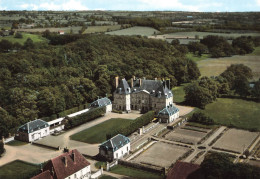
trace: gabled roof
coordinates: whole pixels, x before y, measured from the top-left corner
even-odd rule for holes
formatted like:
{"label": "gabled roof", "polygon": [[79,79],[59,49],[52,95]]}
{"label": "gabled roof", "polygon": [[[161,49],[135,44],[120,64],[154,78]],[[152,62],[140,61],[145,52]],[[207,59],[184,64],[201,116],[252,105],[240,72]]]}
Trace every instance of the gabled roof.
{"label": "gabled roof", "polygon": [[47,170],[31,178],[32,179],[53,179],[53,178],[49,170]]}
{"label": "gabled roof", "polygon": [[[90,164],[81,154],[78,150],[74,149],[48,161],[46,165],[44,167],[44,171],[49,170],[50,172],[54,171],[54,175],[53,178],[62,179],[67,177],[86,167],[90,165]],[[65,157],[67,161],[67,166],[66,166],[64,161]],[[73,154],[74,156],[74,161],[73,158]]]}
{"label": "gabled roof", "polygon": [[99,107],[106,106],[112,104],[110,99],[109,99],[106,97],[99,99],[95,101],[90,104],[91,107]]}
{"label": "gabled roof", "polygon": [[112,150],[113,152],[119,149],[129,143],[130,143],[130,139],[129,138],[124,136],[124,135],[119,134],[106,141],[100,145],[100,148],[102,148],[106,150]]}
{"label": "gabled roof", "polygon": [[131,92],[131,90],[126,80],[124,79],[122,79],[119,84],[117,89],[116,89],[115,93],[122,94],[130,94]]}
{"label": "gabled roof", "polygon": [[198,170],[200,167],[199,165],[190,163],[177,161],[173,167],[174,168],[170,169],[167,175],[167,179],[187,179],[187,178],[191,179],[195,179],[200,178],[200,174],[199,174]]}
{"label": "gabled roof", "polygon": [[176,106],[175,106],[172,104],[171,104],[167,106],[162,110],[158,113],[158,115],[163,114],[163,115],[167,115],[171,116],[180,111],[179,110]]}
{"label": "gabled roof", "polygon": [[18,128],[18,131],[22,132],[31,133],[40,129],[48,127],[49,125],[48,123],[40,119],[35,119],[37,120],[31,121],[23,125]]}

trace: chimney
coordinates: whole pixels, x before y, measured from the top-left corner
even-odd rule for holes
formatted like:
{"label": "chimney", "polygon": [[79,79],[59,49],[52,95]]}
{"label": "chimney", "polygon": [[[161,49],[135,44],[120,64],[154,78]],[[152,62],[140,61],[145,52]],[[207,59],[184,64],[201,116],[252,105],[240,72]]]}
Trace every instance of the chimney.
{"label": "chimney", "polygon": [[72,152],[72,159],[74,163],[75,161],[75,154],[73,150]]}
{"label": "chimney", "polygon": [[142,79],[140,77],[139,82],[139,86],[143,85],[142,84]]}
{"label": "chimney", "polygon": [[131,78],[131,88],[133,88],[133,80],[135,79]]}
{"label": "chimney", "polygon": [[65,155],[63,158],[63,161],[66,168],[67,166],[67,159]]}
{"label": "chimney", "polygon": [[119,77],[117,75],[115,78],[115,87],[117,88],[119,84]]}
{"label": "chimney", "polygon": [[170,88],[170,79],[167,79],[166,81],[166,85],[169,90]]}

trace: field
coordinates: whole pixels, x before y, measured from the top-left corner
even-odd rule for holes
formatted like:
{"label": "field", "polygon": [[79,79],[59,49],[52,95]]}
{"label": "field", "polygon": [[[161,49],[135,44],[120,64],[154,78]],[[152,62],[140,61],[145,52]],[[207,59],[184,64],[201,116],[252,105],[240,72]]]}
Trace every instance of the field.
{"label": "field", "polygon": [[211,117],[215,122],[219,124],[228,126],[231,125],[238,128],[250,130],[248,129],[256,129],[260,131],[260,122],[259,118],[260,114],[260,103],[238,99],[222,98],[218,98],[217,101],[207,105],[205,109],[206,110],[197,110],[203,112],[207,115]]}
{"label": "field", "polygon": [[116,119],[111,119],[102,123],[85,130],[82,131],[71,136],[70,135],[70,139],[82,142],[94,144],[97,143],[101,143],[105,141],[106,141],[106,134],[113,130],[115,130],[120,127],[129,125],[132,120],[127,119],[115,118]]}
{"label": "field", "polygon": [[233,151],[239,153],[241,153],[248,148],[248,147],[254,140],[258,135],[258,133],[256,132],[251,132],[243,130],[231,129],[228,130],[228,131],[224,133],[224,134],[214,145],[214,147],[226,150]]}
{"label": "field", "polygon": [[41,28],[25,29],[17,29],[17,31],[26,32],[34,32],[32,33],[39,32],[43,32],[47,30],[51,31],[49,32],[53,32],[64,31],[66,33],[70,33],[71,29],[72,31],[72,32],[77,34],[79,30],[81,30],[82,27],[80,26],[76,26],[74,27],[62,27],[56,28],[52,27],[48,28]]}
{"label": "field", "polygon": [[113,35],[134,35],[149,36],[155,34],[153,33],[158,33],[159,31],[153,28],[149,27],[142,27],[136,26],[134,27],[133,27],[125,29],[115,31],[111,32],[107,32],[106,34]]}
{"label": "field", "polygon": [[95,33],[102,32],[106,32],[111,31],[120,30],[121,26],[122,25],[111,25],[109,26],[90,26],[85,30],[83,34]]}
{"label": "field", "polygon": [[190,52],[186,54],[186,56],[187,58],[193,60],[191,61],[197,62],[203,60],[204,60],[210,57],[210,54],[202,54],[202,56],[194,55],[194,54]]}
{"label": "field", "polygon": [[153,173],[141,170],[140,170],[133,168],[127,167],[120,165],[116,165],[118,166],[113,167],[111,170],[112,173],[114,173],[122,175],[128,176],[132,178],[147,179],[159,179],[164,177]]}
{"label": "field", "polygon": [[174,97],[173,95],[173,101],[176,103],[181,103],[185,101],[185,94],[184,87],[188,85],[190,83],[185,83],[187,84],[182,84],[181,86],[177,86],[173,88],[172,89]]}
{"label": "field", "polygon": [[41,167],[34,164],[32,164],[18,160],[17,160],[0,167],[0,178],[3,179],[26,179],[30,178],[35,175],[39,173]]}
{"label": "field", "polygon": [[[204,137],[206,136],[207,132],[201,132],[193,130],[188,130],[180,128],[179,128],[169,133],[165,136],[165,139],[173,141],[184,142],[182,143],[196,144]],[[202,128],[201,131],[203,130]],[[195,127],[194,128],[195,130]]]}
{"label": "field", "polygon": [[30,38],[34,41],[32,42],[43,42],[48,40],[39,35],[34,34],[22,33],[23,37],[24,38],[14,38],[14,36],[12,36],[0,37],[0,40],[5,39],[13,43],[17,42],[23,45],[25,41],[29,38]]}
{"label": "field", "polygon": [[153,165],[161,167],[165,167],[168,168],[174,163],[190,149],[188,148],[171,144],[162,142],[157,142],[149,148],[144,152],[138,156],[134,159],[132,160],[135,162],[144,164]]}
{"label": "field", "polygon": [[[252,69],[254,79],[257,80],[260,78],[260,60],[259,56],[257,56],[250,54],[252,55],[242,56],[236,56],[220,58],[211,58],[206,60],[198,61],[197,63],[201,73],[201,76],[217,76],[219,75],[227,69],[227,67],[231,65],[232,64],[243,64],[247,66]],[[259,52],[258,48],[256,52],[253,52],[253,54],[258,54]]]}

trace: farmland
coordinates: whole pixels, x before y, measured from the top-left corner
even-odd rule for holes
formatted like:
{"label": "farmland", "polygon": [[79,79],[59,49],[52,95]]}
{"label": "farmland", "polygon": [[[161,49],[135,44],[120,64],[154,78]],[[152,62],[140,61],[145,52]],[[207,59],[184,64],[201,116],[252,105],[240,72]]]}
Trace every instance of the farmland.
{"label": "farmland", "polygon": [[41,28],[25,29],[17,29],[17,31],[24,32],[30,32],[34,33],[39,32],[43,32],[47,30],[51,31],[49,32],[53,32],[64,31],[66,33],[70,33],[72,30],[72,33],[76,33],[77,34],[79,30],[81,30],[82,27],[80,26],[76,26],[74,27],[62,27],[56,28],[52,27],[48,28]]}
{"label": "farmland", "polygon": [[157,142],[149,148],[144,152],[135,158],[133,161],[139,163],[151,165],[155,165],[161,167],[165,167],[167,168],[171,166],[171,164],[175,163],[176,161],[177,160],[187,152],[189,151],[189,148],[184,147],[162,142]]}
{"label": "farmland", "polygon": [[48,40],[44,38],[40,35],[26,33],[22,33],[23,38],[16,38],[13,36],[0,37],[0,41],[1,40],[5,39],[13,43],[16,43],[17,42],[23,45],[25,41],[29,38],[30,38],[34,41],[33,42],[37,43],[35,42],[43,42]]}
{"label": "farmland", "polygon": [[90,26],[82,33],[85,34],[94,33],[105,32],[119,30],[121,27],[121,25],[112,25],[110,26]]}
{"label": "farmland", "polygon": [[247,149],[249,146],[259,134],[256,132],[252,132],[241,130],[233,129],[229,129],[228,131],[224,133],[224,135],[215,143],[213,148],[223,149],[224,150],[233,151],[239,153],[243,153],[243,151]]}
{"label": "farmland", "polygon": [[119,127],[125,126],[129,124],[130,124],[131,120],[127,119],[115,118],[116,119],[111,119],[102,123],[80,132],[71,136],[70,138],[73,140],[89,143],[93,144],[96,143],[101,143],[105,141],[106,139],[106,134],[110,132],[111,130],[115,130]]}
{"label": "farmland", "polygon": [[134,27],[133,27],[125,29],[115,31],[111,32],[107,32],[106,34],[113,35],[134,35],[149,36],[155,34],[153,33],[158,33],[159,31],[153,28],[149,27],[140,27],[136,26]]}

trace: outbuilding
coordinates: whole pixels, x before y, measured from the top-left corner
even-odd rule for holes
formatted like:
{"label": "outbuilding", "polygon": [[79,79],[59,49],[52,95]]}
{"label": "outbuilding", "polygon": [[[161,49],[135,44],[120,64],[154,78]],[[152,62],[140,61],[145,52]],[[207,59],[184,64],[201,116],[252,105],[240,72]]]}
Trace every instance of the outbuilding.
{"label": "outbuilding", "polygon": [[167,106],[162,110],[158,113],[158,118],[160,122],[165,123],[170,123],[174,121],[175,119],[179,118],[179,109],[175,106],[172,104],[171,104]]}

